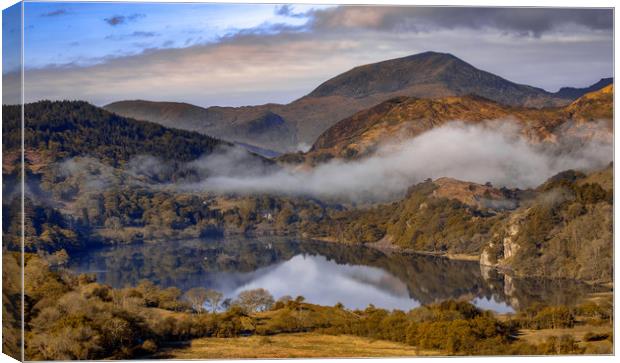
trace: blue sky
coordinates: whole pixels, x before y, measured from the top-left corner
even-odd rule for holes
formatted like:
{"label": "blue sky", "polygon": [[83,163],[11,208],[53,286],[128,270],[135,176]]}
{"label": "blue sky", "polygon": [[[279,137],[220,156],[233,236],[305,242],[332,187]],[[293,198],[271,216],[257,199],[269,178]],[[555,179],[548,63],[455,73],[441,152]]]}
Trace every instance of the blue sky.
{"label": "blue sky", "polygon": [[10,7],[3,11],[2,33],[3,39],[2,47],[3,61],[3,72],[13,71],[19,67],[21,62],[20,50],[21,38],[21,4],[18,3]]}
{"label": "blue sky", "polygon": [[[430,51],[451,53],[477,67],[516,82],[555,91],[564,86],[584,87],[613,74],[613,12],[609,9],[500,8],[388,6],[332,6],[255,4],[139,3],[94,3],[26,2],[25,7],[25,98],[27,102],[42,99],[81,99],[100,105],[127,99],[186,102],[204,106],[237,106],[267,103],[286,103],[303,96],[326,80],[359,65]],[[5,82],[18,82],[14,63],[5,58]]]}
{"label": "blue sky", "polygon": [[[44,66],[74,64],[83,66],[102,62],[108,57],[115,57],[139,54],[146,49],[163,48],[181,48],[203,43],[218,42],[220,38],[233,34],[244,29],[255,28],[268,23],[286,24],[294,26],[303,24],[308,19],[277,15],[279,7],[275,5],[219,4],[129,3],[29,3],[25,4],[24,22],[27,30],[25,38],[25,66],[31,68],[39,68]],[[296,5],[294,11],[305,11],[323,6]]]}

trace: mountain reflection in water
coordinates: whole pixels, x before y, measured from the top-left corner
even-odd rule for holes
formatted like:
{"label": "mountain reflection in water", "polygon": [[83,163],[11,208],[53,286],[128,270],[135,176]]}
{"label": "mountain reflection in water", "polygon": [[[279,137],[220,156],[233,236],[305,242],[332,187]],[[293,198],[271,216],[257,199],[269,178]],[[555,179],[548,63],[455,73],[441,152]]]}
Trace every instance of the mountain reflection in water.
{"label": "mountain reflection in water", "polygon": [[192,240],[116,246],[93,250],[72,256],[70,267],[73,271],[97,273],[98,281],[117,287],[134,285],[144,278],[164,287],[175,286],[183,290],[200,286],[221,291],[228,297],[234,297],[241,291],[260,287],[268,290],[277,298],[285,295],[305,297],[307,301],[323,305],[333,305],[340,301],[348,308],[364,308],[370,304],[383,308],[407,310],[421,305],[452,298],[467,300],[482,308],[502,312],[511,312],[535,302],[554,304],[571,304],[593,291],[592,287],[572,281],[539,280],[510,278],[490,269],[481,268],[477,262],[455,261],[436,257],[395,253],[388,254],[372,248],[314,241],[300,241],[277,238],[261,239],[236,238],[223,240]]}

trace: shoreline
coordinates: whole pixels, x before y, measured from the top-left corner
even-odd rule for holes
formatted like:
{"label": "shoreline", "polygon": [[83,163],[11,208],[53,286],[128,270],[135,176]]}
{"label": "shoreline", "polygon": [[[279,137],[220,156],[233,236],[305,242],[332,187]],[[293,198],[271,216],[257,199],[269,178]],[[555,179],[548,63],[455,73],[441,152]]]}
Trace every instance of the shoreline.
{"label": "shoreline", "polygon": [[372,243],[351,243],[343,242],[331,236],[317,237],[296,234],[286,235],[279,235],[268,233],[249,234],[239,233],[224,233],[222,236],[201,238],[202,237],[180,238],[161,238],[145,240],[144,239],[131,242],[113,242],[109,240],[105,242],[101,242],[83,250],[75,250],[69,251],[69,258],[74,254],[81,254],[94,247],[95,249],[122,246],[181,241],[192,239],[200,240],[236,238],[240,237],[261,239],[270,237],[277,238],[287,238],[303,240],[310,240],[319,242],[337,244],[352,248],[359,247],[366,247],[380,251],[389,255],[394,254],[426,256],[448,259],[454,261],[476,262],[480,265],[497,271],[503,274],[516,278],[566,279],[580,282],[592,287],[602,287],[613,292],[614,286],[614,281],[602,282],[592,281],[568,278],[556,278],[537,276],[523,276],[510,273],[510,271],[499,266],[490,266],[479,264],[480,259],[480,255],[441,252],[435,252],[415,250],[394,245],[388,237]]}

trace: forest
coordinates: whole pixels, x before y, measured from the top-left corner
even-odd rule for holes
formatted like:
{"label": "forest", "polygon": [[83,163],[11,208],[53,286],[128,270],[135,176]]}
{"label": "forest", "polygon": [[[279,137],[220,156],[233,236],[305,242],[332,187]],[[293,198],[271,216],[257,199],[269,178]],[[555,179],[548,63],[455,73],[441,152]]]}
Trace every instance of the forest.
{"label": "forest", "polygon": [[[201,155],[212,151],[217,145],[226,145],[227,143],[199,133],[166,128],[153,123],[128,119],[108,112],[81,101],[41,101],[24,106],[24,143],[26,148],[36,149],[53,161],[74,156],[92,155],[98,158],[104,163],[115,166],[121,165],[135,155],[148,154],[172,160],[187,161],[195,159]],[[3,147],[5,151],[18,150],[21,144],[20,124],[21,120],[21,107],[16,105],[3,105]]]}

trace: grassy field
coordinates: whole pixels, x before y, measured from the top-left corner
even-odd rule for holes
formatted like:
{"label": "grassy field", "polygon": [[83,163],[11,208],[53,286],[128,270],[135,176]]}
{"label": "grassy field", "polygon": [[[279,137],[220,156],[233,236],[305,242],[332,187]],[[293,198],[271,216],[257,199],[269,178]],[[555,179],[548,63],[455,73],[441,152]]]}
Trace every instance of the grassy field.
{"label": "grassy field", "polygon": [[419,355],[435,355],[439,353],[430,351],[416,352],[415,347],[397,343],[345,335],[337,336],[307,333],[299,334],[281,334],[269,337],[261,336],[256,336],[233,338],[206,338],[193,340],[185,346],[181,345],[177,346],[164,347],[152,358],[194,359],[225,358],[310,358],[333,357],[407,357]]}
{"label": "grassy field", "polygon": [[534,330],[524,329],[520,330],[519,339],[532,344],[537,344],[547,339],[552,336],[558,337],[564,335],[571,335],[578,342],[579,346],[586,348],[585,353],[600,354],[611,354],[613,351],[613,346],[611,342],[607,340],[595,341],[585,341],[584,336],[589,333],[594,333],[598,334],[605,333],[611,333],[613,328],[609,325],[602,325],[598,326],[594,325],[578,325],[572,328],[558,329],[546,329]]}

